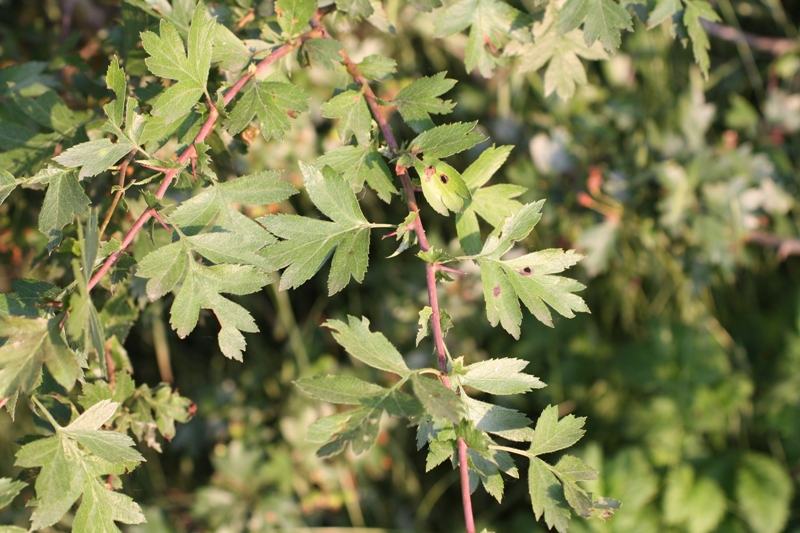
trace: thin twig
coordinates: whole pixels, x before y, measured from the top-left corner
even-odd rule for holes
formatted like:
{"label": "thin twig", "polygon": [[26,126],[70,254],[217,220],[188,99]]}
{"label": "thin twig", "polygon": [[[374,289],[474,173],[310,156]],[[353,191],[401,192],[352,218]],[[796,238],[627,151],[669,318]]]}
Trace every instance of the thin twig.
{"label": "thin twig", "polygon": [[[433,336],[442,383],[450,389],[450,382],[448,374],[446,350],[440,318],[440,310],[435,275],[437,268],[434,264],[426,263],[426,278],[428,297],[432,313]],[[363,89],[365,99],[373,117],[376,121],[390,150],[396,153],[399,149],[399,145],[393,133],[373,91],[355,63],[350,59],[346,52],[341,50],[342,63],[358,85]],[[475,528],[470,495],[467,456],[467,444],[463,438],[458,438],[458,444],[463,508],[467,533],[475,533]],[[407,169],[397,164],[395,171],[401,181],[409,211],[417,214],[420,210],[416,200],[415,190]],[[421,218],[417,216],[412,224],[421,250],[426,252],[430,248]],[[312,21],[312,26],[321,30],[325,38],[332,38],[318,21]]]}
{"label": "thin twig", "polygon": [[784,260],[793,255],[800,255],[800,239],[796,238],[780,237],[767,232],[755,231],[748,234],[745,238],[745,242],[758,245],[777,249],[777,256],[780,260]]}
{"label": "thin twig", "polygon": [[112,202],[99,230],[99,235],[102,237],[108,225],[118,203],[124,193],[124,184],[128,166],[137,152],[137,150],[132,150],[119,166],[119,190],[117,190]]}
{"label": "thin twig", "polygon": [[791,51],[798,49],[800,43],[797,39],[765,37],[742,31],[733,27],[709,21],[705,19],[700,19],[705,31],[718,38],[735,43],[746,44],[757,50],[770,53],[775,56],[779,56]]}
{"label": "thin twig", "polygon": [[[224,105],[228,105],[243,87],[255,76],[261,73],[271,65],[282,58],[308,40],[322,35],[317,26],[294,41],[283,45],[276,49],[265,58],[259,62],[255,70],[246,74],[227,90],[223,98]],[[175,160],[182,165],[178,168],[171,168],[166,171],[162,182],[155,195],[157,199],[162,199],[179,171],[189,160],[197,155],[195,144],[203,142],[212,131],[219,113],[215,106],[210,105],[208,117],[189,147]],[[155,209],[149,208],[143,212],[123,239],[120,250],[111,254],[92,277],[88,284],[88,290],[92,289],[117,261],[123,252],[127,248],[144,225],[155,213]],[[318,27],[319,18],[331,9],[318,9],[312,20],[316,22]]]}

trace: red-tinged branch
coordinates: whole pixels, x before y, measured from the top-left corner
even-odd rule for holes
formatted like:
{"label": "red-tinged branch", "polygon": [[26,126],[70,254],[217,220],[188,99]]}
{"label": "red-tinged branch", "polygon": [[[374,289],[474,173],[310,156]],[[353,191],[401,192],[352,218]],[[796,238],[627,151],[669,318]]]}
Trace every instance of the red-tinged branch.
{"label": "red-tinged branch", "polygon": [[468,452],[467,445],[464,439],[460,438],[458,440],[459,465],[461,482],[462,500],[466,524],[466,529],[467,533],[474,533],[476,532],[472,510],[469,484],[468,457]]}
{"label": "red-tinged branch", "polygon": [[775,56],[780,56],[786,53],[797,50],[800,46],[800,42],[796,39],[767,37],[753,34],[742,31],[736,28],[709,21],[705,19],[701,19],[701,24],[706,31],[718,38],[739,44],[746,44],[757,50],[770,53]]}
{"label": "red-tinged branch", "polygon": [[[332,8],[318,9],[312,20],[313,29],[294,40],[279,47],[258,63],[255,69],[247,73],[225,92],[223,99],[224,105],[228,105],[249,81],[308,40],[323,36],[319,24],[320,18]],[[178,168],[171,168],[166,171],[162,182],[155,195],[157,199],[162,199],[180,170],[193,158],[197,155],[195,145],[204,141],[213,130],[219,113],[213,103],[209,103],[209,116],[188,148],[175,160],[182,165]],[[113,266],[141,229],[156,213],[153,208],[149,208],[143,212],[123,239],[120,250],[110,255],[89,281],[87,289],[91,290]]]}
{"label": "red-tinged branch", "polygon": [[[449,389],[451,384],[447,372],[447,358],[443,332],[441,327],[440,312],[436,282],[437,265],[426,263],[426,277],[428,297],[432,313],[433,336],[442,383]],[[357,66],[349,57],[345,51],[341,51],[343,65],[361,88],[372,115],[379,127],[390,150],[397,153],[399,145],[378,102],[377,98],[369,85],[368,81],[361,73]],[[462,492],[462,501],[467,533],[475,533],[475,528],[470,495],[466,441],[460,437],[457,442],[459,453],[460,481]],[[398,165],[395,170],[402,183],[409,212],[418,213],[419,209],[416,199],[416,192],[406,168]],[[430,248],[421,218],[417,216],[412,224],[421,250],[426,252]],[[322,31],[325,38],[332,38],[317,20],[311,22],[313,27]]]}

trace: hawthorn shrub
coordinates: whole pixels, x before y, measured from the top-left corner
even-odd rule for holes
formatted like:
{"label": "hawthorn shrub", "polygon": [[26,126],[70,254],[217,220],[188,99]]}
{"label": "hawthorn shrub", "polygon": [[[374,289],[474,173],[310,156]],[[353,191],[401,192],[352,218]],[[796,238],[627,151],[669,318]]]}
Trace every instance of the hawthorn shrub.
{"label": "hawthorn shrub", "polygon": [[[0,72],[0,289],[0,404],[5,407],[0,487],[1,530],[135,531],[275,531],[311,526],[370,526],[418,531],[569,529],[580,531],[782,531],[797,525],[792,506],[798,459],[798,336],[795,219],[799,59],[792,6],[696,1],[619,4],[613,0],[579,0],[509,3],[499,0],[346,1],[321,5],[307,0],[250,1],[130,0],[105,6],[82,1],[13,8],[2,46],[6,64]],[[709,57],[710,35],[718,37],[719,57]]]}

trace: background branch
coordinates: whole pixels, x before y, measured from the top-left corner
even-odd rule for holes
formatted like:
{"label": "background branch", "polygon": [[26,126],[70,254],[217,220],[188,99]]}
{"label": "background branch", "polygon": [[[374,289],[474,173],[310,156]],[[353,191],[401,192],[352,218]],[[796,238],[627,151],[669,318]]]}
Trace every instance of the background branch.
{"label": "background branch", "polygon": [[736,43],[747,44],[753,48],[761,51],[768,52],[776,56],[782,55],[786,53],[800,48],[800,43],[797,39],[765,37],[742,31],[733,27],[709,21],[705,19],[700,19],[705,30],[710,34],[720,39]]}

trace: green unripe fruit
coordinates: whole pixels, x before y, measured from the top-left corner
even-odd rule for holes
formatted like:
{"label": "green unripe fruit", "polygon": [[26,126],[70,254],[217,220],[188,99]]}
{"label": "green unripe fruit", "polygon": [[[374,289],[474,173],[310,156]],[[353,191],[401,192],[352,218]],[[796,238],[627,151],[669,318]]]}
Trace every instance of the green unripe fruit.
{"label": "green unripe fruit", "polygon": [[448,216],[448,211],[458,212],[463,211],[465,200],[470,198],[470,192],[459,172],[449,165],[439,160],[427,160],[416,165],[420,178],[423,194],[432,208],[444,216]]}

